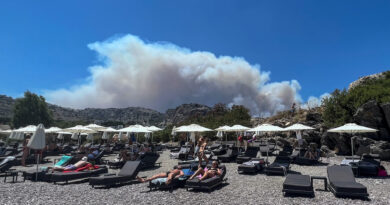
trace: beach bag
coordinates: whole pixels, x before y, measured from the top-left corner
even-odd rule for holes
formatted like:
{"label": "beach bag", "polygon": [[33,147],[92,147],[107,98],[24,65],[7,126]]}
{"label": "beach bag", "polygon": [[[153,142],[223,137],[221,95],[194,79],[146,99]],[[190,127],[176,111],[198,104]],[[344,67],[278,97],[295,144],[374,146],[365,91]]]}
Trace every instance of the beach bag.
{"label": "beach bag", "polygon": [[378,172],[378,176],[383,177],[384,177],[388,176],[386,171],[384,167],[382,166],[380,166]]}

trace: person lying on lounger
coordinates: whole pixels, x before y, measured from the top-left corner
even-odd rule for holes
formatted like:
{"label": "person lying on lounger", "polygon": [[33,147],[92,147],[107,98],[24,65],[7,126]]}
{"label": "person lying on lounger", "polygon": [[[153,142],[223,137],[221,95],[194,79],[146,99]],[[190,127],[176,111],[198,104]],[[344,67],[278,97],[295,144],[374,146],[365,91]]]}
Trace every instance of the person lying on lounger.
{"label": "person lying on lounger", "polygon": [[212,162],[212,166],[209,170],[203,169],[200,165],[197,171],[189,178],[190,180],[194,178],[199,175],[201,175],[200,180],[200,181],[204,180],[208,178],[211,178],[215,176],[219,176],[223,173],[222,172],[220,168],[218,168],[218,161],[214,161]]}
{"label": "person lying on lounger", "polygon": [[155,175],[150,178],[144,179],[137,176],[138,181],[142,182],[142,183],[146,182],[151,181],[158,178],[167,178],[166,183],[166,184],[170,184],[173,178],[178,178],[184,175],[184,173],[181,166],[179,166],[175,169],[171,170],[167,172],[161,173]]}
{"label": "person lying on lounger", "polygon": [[52,172],[57,171],[66,171],[75,170],[82,167],[86,166],[87,164],[91,164],[87,161],[88,159],[87,157],[83,157],[81,160],[74,164],[73,165],[71,164],[64,167],[54,167],[52,168]]}

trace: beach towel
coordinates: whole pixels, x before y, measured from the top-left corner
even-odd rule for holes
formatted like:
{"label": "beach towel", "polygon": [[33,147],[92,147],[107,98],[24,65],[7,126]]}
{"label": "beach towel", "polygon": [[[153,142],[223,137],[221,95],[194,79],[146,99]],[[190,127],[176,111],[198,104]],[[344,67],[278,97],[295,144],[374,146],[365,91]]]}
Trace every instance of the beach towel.
{"label": "beach towel", "polygon": [[77,172],[81,171],[89,169],[88,170],[98,169],[99,167],[100,166],[89,164],[88,162],[88,164],[75,170],[63,171],[64,173],[71,172]]}
{"label": "beach towel", "polygon": [[60,160],[61,161],[59,161],[53,166],[56,167],[63,167],[65,165],[71,160],[72,156],[68,156],[64,155],[66,156],[62,156]]}

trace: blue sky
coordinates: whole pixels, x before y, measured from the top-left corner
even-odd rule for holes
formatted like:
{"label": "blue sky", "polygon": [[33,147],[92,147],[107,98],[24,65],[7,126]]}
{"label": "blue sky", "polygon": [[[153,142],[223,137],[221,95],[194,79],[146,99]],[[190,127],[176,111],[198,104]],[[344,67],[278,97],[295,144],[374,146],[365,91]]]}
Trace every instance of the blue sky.
{"label": "blue sky", "polygon": [[39,93],[49,90],[68,88],[83,81],[89,76],[88,67],[98,63],[96,53],[87,48],[88,43],[106,40],[113,37],[128,34],[139,36],[143,40],[152,42],[165,41],[196,51],[208,51],[217,55],[240,56],[252,64],[259,64],[262,70],[271,71],[271,81],[298,80],[302,87],[300,94],[305,99],[348,86],[350,82],[361,76],[388,70],[390,66],[390,1],[222,1],[94,1],[43,1],[39,3],[31,1],[1,1],[0,12],[0,68],[1,72],[0,93],[16,97],[21,95],[27,89]]}

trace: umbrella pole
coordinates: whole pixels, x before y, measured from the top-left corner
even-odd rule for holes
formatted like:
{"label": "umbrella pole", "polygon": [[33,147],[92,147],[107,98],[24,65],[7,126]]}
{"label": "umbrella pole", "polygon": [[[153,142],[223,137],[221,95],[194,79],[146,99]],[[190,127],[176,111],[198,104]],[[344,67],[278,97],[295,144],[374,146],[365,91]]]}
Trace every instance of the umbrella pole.
{"label": "umbrella pole", "polygon": [[37,161],[35,162],[37,162],[36,167],[36,182],[38,178],[38,169],[39,159],[39,155],[37,151],[36,152]]}

